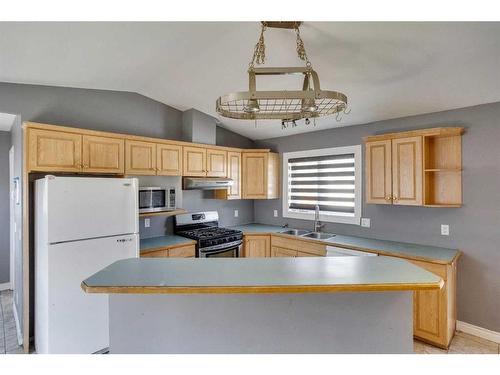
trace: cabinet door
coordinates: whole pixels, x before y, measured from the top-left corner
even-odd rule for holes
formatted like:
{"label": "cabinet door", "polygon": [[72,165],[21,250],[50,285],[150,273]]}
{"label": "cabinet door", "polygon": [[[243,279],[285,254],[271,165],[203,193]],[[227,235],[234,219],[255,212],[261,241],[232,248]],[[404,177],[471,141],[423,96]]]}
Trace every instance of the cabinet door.
{"label": "cabinet door", "polygon": [[270,236],[266,235],[254,236],[250,236],[246,235],[245,238],[245,257],[270,257]]}
{"label": "cabinet door", "polygon": [[125,144],[126,148],[126,160],[125,173],[131,175],[156,175],[156,143],[126,140]]}
{"label": "cabinet door", "polygon": [[365,151],[366,167],[366,203],[385,204],[392,204],[392,177],[391,152],[392,154],[391,140],[386,140],[382,141],[367,142]]}
{"label": "cabinet door", "polygon": [[423,172],[422,163],[422,137],[418,136],[417,137],[399,138],[392,140],[392,160],[393,204],[404,205],[422,205],[422,193],[423,189],[422,182],[422,176]]}
{"label": "cabinet door", "polygon": [[273,246],[271,249],[272,257],[297,257],[297,253],[298,253],[296,250],[284,248]]}
{"label": "cabinet door", "polygon": [[183,146],[183,176],[206,176],[206,149],[198,147]]}
{"label": "cabinet door", "polygon": [[444,280],[444,285],[440,290],[418,291],[414,292],[413,304],[414,310],[414,336],[415,336],[442,347],[447,347],[454,333],[454,328],[450,333],[448,329],[448,323],[453,320],[448,311],[448,302],[450,291],[450,287],[453,283],[453,280],[449,280],[447,270],[449,266],[419,261],[410,260],[410,262],[435,274]]}
{"label": "cabinet door", "polygon": [[298,251],[297,253],[297,257],[317,257],[321,255],[313,254],[305,252]]}
{"label": "cabinet door", "polygon": [[157,169],[157,175],[172,176],[182,176],[182,146],[177,145],[157,144],[157,161],[156,165]]}
{"label": "cabinet door", "polygon": [[227,177],[227,153],[226,151],[211,149],[206,149],[207,167],[207,176],[214,177]]}
{"label": "cabinet door", "polygon": [[241,199],[241,153],[237,152],[228,152],[228,177],[233,180],[233,185],[228,188],[227,199]]}
{"label": "cabinet door", "polygon": [[81,172],[82,168],[82,137],[80,134],[68,133],[57,131],[52,131],[37,129],[29,129],[28,138],[29,142],[28,153],[29,166],[28,167],[29,171],[62,172]]}
{"label": "cabinet door", "polygon": [[268,153],[262,152],[250,153],[252,152],[246,152],[242,154],[242,195],[243,199],[267,199],[267,175]]}
{"label": "cabinet door", "polygon": [[83,168],[84,172],[93,173],[108,173],[113,174],[117,173],[122,174],[124,173],[124,140],[122,139],[106,137],[83,135],[83,146],[82,150]]}

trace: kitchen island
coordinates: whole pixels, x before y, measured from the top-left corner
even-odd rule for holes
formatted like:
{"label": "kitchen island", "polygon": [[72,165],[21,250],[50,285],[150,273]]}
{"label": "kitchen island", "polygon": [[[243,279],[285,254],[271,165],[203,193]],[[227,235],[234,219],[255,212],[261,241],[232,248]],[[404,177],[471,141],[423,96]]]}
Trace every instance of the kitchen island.
{"label": "kitchen island", "polygon": [[83,281],[82,287],[86,293],[109,293],[110,353],[411,353],[413,349],[412,314],[412,292],[418,290],[439,290],[444,283],[441,278],[402,259],[381,257],[316,258],[230,259],[128,259],[116,262]]}

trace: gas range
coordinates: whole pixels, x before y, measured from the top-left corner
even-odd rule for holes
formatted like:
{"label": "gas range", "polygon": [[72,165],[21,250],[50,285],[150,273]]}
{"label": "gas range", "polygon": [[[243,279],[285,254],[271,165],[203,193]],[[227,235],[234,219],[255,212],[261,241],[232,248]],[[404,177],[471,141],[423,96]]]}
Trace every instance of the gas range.
{"label": "gas range", "polygon": [[237,230],[229,229],[218,226],[218,214],[215,210],[214,211],[200,212],[176,215],[175,220],[175,234],[195,240],[197,241],[196,250],[196,257],[239,257],[241,252],[242,236],[242,232]]}

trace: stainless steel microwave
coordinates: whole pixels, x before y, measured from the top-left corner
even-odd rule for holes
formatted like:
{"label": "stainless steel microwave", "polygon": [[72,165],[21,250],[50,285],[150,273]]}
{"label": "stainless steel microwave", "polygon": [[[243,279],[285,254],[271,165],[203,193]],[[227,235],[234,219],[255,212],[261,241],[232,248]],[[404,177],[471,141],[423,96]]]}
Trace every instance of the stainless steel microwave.
{"label": "stainless steel microwave", "polygon": [[164,211],[170,211],[176,209],[176,189],[173,187],[139,187],[139,213],[157,212]]}

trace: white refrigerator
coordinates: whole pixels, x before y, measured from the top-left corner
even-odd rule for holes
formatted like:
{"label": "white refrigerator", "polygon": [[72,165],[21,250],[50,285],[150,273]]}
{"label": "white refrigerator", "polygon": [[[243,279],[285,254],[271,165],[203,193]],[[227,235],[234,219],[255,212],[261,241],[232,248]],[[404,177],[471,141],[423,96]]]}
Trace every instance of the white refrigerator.
{"label": "white refrigerator", "polygon": [[81,281],[119,259],[138,257],[139,252],[138,223],[138,179],[115,178],[60,177],[47,176],[36,181],[35,190],[35,350],[39,353],[93,353],[109,347],[108,296],[101,294],[86,294],[81,288]]}

